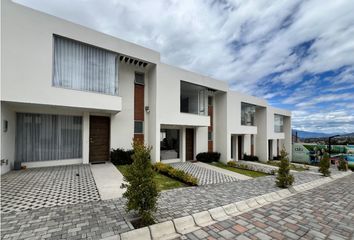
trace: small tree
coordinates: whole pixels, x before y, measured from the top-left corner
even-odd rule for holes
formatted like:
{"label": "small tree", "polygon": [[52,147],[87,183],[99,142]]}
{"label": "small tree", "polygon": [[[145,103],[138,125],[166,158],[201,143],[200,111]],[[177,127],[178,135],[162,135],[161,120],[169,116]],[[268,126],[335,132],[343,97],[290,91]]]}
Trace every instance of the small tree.
{"label": "small tree", "polygon": [[343,156],[341,156],[339,160],[338,166],[337,167],[339,171],[347,171],[348,169],[348,164],[346,160],[345,160]]}
{"label": "small tree", "polygon": [[154,180],[154,173],[150,159],[151,147],[146,147],[143,143],[137,142],[133,143],[134,154],[132,155],[133,163],[128,167],[127,172],[124,177],[124,179],[128,184],[122,184],[122,188],[127,188],[126,192],[122,196],[128,200],[126,206],[128,211],[136,210],[141,217],[141,224],[145,226],[155,223],[152,214],[156,210],[157,206],[158,191],[157,186]]}
{"label": "small tree", "polygon": [[320,161],[319,165],[319,169],[318,171],[323,174],[323,176],[327,177],[330,176],[330,172],[331,173],[329,169],[330,167],[330,161],[328,153],[324,153],[324,154]]}
{"label": "small tree", "polygon": [[290,163],[288,158],[288,154],[285,150],[284,147],[281,151],[280,158],[280,163],[279,168],[277,174],[276,181],[276,185],[279,187],[283,188],[287,188],[293,184],[294,180],[294,178],[292,174],[290,174]]}

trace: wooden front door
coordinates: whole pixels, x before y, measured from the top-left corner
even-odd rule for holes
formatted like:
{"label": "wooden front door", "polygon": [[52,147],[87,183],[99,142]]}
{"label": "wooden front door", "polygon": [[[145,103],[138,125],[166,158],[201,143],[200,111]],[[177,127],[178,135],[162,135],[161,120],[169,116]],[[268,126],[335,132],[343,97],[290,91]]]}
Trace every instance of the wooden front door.
{"label": "wooden front door", "polygon": [[239,160],[243,159],[243,157],[242,150],[243,152],[242,145],[243,145],[242,142],[242,136],[238,136],[237,142],[238,140],[238,160]]}
{"label": "wooden front door", "polygon": [[187,128],[186,131],[186,160],[189,161],[193,161],[194,159],[194,129],[190,128]]}
{"label": "wooden front door", "polygon": [[89,161],[92,162],[96,162],[107,161],[109,160],[110,140],[110,119],[109,117],[99,116],[90,116],[90,131],[89,154]]}

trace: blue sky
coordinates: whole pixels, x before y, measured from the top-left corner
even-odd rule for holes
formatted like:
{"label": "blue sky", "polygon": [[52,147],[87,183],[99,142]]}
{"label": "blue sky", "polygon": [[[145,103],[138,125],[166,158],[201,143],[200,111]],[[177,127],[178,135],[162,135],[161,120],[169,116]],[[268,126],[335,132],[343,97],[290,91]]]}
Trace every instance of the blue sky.
{"label": "blue sky", "polygon": [[354,132],[354,0],[325,1],[321,0],[306,0],[302,1],[292,0],[246,0],[242,1],[212,0],[199,1],[181,0],[128,1],[122,0],[67,0],[55,1],[33,0],[15,0],[20,3],[28,6],[147,47],[161,52],[162,61],[174,65],[222,80],[228,81],[232,89],[243,91],[256,96],[266,98],[272,106],[290,109],[293,113],[293,127],[300,130],[333,133]]}

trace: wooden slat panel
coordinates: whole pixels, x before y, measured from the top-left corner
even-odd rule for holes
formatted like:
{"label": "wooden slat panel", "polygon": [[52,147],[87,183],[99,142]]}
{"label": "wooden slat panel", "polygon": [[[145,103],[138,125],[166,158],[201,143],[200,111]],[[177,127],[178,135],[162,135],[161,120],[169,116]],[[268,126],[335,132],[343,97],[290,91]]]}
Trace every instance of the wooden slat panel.
{"label": "wooden slat panel", "polygon": [[187,128],[186,131],[186,160],[190,160],[188,161],[194,160],[194,129]]}
{"label": "wooden slat panel", "polygon": [[144,121],[144,85],[136,84],[135,83],[134,98],[134,120],[139,120]]}
{"label": "wooden slat panel", "polygon": [[110,132],[110,119],[109,117],[99,116],[90,116],[90,128],[89,161],[92,162],[103,161],[107,161],[109,160]]}

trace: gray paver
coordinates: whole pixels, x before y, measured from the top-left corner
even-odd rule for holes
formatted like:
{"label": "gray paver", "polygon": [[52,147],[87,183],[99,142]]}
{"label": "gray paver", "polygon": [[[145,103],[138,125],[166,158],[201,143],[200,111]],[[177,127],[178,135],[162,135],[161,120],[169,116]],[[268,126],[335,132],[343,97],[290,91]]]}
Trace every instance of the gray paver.
{"label": "gray paver", "polygon": [[[211,237],[214,239],[224,238],[229,239],[353,239],[354,235],[354,189],[352,186],[354,182],[354,175],[352,175],[308,191],[297,194],[285,199],[276,202],[270,203],[262,207],[239,215],[231,218],[202,228],[203,232],[208,233],[204,238]],[[196,236],[196,231],[183,236],[189,239],[194,239],[189,236]]]}
{"label": "gray paver", "polygon": [[[110,200],[98,201],[45,208],[35,209],[27,211],[4,213],[1,216],[1,234],[4,238],[15,233],[20,233],[20,235],[16,235],[10,239],[18,239],[22,237],[30,237],[39,238],[46,234],[51,234],[50,239],[101,239],[104,234],[114,232],[115,235],[131,230],[132,228],[127,219],[133,219],[134,213],[127,214],[125,210],[125,200],[121,198]],[[232,203],[279,190],[275,185],[275,181],[274,176],[267,176],[249,180],[219,184],[214,184],[201,186],[175,189],[162,192],[158,201],[158,209],[155,216],[157,222],[161,222],[222,206]],[[316,174],[299,173],[295,174],[295,184],[300,184],[322,178]],[[329,198],[327,207],[332,205],[340,207],[347,200],[343,198],[333,199]],[[349,215],[346,220],[343,218],[337,219],[336,212],[330,212],[329,216],[338,221],[340,220],[346,223],[352,221],[353,215]],[[282,219],[286,218],[277,214],[278,209],[270,209],[268,212],[267,207],[268,214]],[[303,215],[298,215],[304,219],[310,212],[305,211],[311,202],[305,202]],[[336,236],[341,234],[350,232],[350,228],[338,228],[340,232],[335,232]],[[41,232],[34,232],[34,229],[48,227],[47,231]],[[280,224],[278,220],[268,220],[269,225],[276,223]],[[238,224],[250,223],[239,218],[240,222]],[[290,197],[287,201],[282,200],[283,203],[288,203],[294,197]],[[336,184],[337,181],[344,181],[341,179],[326,185]],[[70,229],[82,228],[77,232]],[[349,179],[353,181],[354,177],[350,175]],[[285,207],[280,205],[277,207],[281,209]],[[303,221],[295,218],[292,220]],[[249,238],[249,234],[243,236]],[[285,220],[283,224],[288,223]],[[259,214],[265,213],[260,211]],[[301,194],[306,194],[306,191]],[[197,236],[192,235],[197,239]]]}
{"label": "gray paver", "polygon": [[100,198],[89,165],[67,165],[69,166],[48,167],[27,169],[18,171],[12,171],[1,176],[1,212],[5,213],[50,207],[61,205],[74,204],[100,200]]}
{"label": "gray paver", "polygon": [[189,162],[179,162],[177,163],[172,163],[171,166],[178,169],[182,170],[190,174],[198,179],[198,184],[200,185],[215,184],[231,182],[239,181],[239,179],[211,169],[203,167],[199,165]]}

